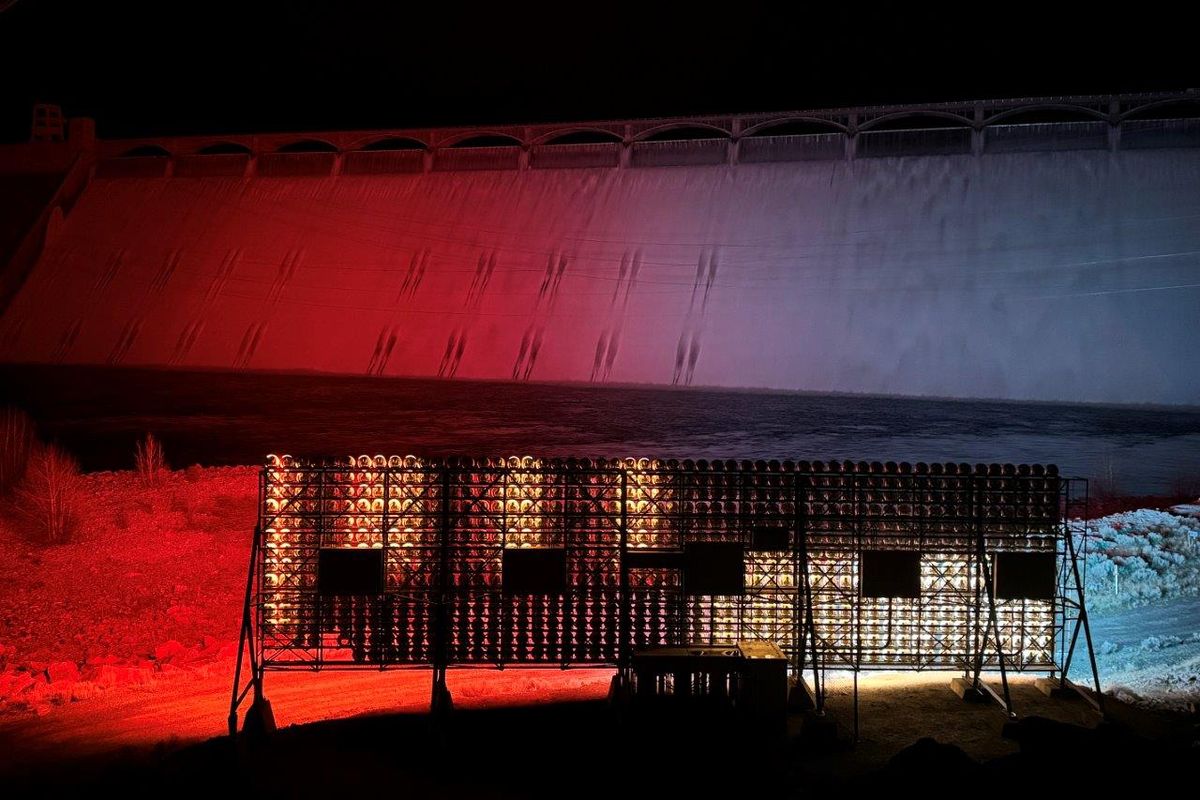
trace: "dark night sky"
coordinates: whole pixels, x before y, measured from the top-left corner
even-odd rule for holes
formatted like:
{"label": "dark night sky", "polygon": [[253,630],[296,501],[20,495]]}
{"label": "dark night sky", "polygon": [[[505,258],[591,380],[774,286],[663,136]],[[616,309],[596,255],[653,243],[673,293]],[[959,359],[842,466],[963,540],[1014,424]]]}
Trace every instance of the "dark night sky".
{"label": "dark night sky", "polygon": [[[904,2],[877,12],[849,2],[831,10],[797,2],[775,5],[743,1],[721,4],[612,2],[494,3],[478,8],[451,2],[329,2],[317,4],[264,0],[134,3],[113,1],[20,0],[0,17],[0,140],[22,140],[27,134],[29,110],[35,99],[63,104],[68,115],[93,115],[103,136],[169,133],[373,127],[653,115],[1045,94],[1173,89],[1199,85],[1191,28],[1142,2],[1136,16],[1114,21],[1096,13],[1082,16],[996,3],[960,4],[950,13]],[[974,10],[996,17],[981,28]]]}

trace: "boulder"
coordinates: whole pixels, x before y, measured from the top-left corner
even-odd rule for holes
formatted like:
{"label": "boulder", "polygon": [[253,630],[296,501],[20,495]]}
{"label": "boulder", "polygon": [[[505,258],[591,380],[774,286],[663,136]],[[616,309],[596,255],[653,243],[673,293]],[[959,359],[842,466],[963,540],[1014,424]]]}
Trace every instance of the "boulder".
{"label": "boulder", "polygon": [[34,683],[34,679],[30,673],[22,671],[0,674],[0,698],[8,698],[13,697],[31,687]]}
{"label": "boulder", "polygon": [[69,661],[62,661],[51,664],[46,670],[49,681],[56,684],[66,684],[78,682],[80,679],[80,672],[77,664]]}
{"label": "boulder", "polygon": [[940,780],[967,779],[978,777],[983,771],[982,765],[973,759],[957,746],[939,742],[926,736],[897,753],[876,776],[876,780],[882,784],[908,786],[927,785],[932,775]]}
{"label": "boulder", "polygon": [[159,662],[168,661],[181,655],[186,652],[186,647],[176,640],[172,640],[155,647],[154,659]]}

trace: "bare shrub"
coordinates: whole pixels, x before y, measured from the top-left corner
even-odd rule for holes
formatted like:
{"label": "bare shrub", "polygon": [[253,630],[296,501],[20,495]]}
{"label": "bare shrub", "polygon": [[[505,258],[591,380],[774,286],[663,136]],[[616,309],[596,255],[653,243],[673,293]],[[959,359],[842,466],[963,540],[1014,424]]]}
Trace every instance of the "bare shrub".
{"label": "bare shrub", "polygon": [[136,446],[135,455],[136,470],[142,483],[147,486],[155,486],[159,484],[163,475],[168,469],[161,444],[153,434],[148,433]]}
{"label": "bare shrub", "polygon": [[35,430],[33,422],[26,413],[16,407],[6,407],[0,411],[0,497],[5,496],[15,487],[24,475],[31,451],[35,442]]}
{"label": "bare shrub", "polygon": [[1090,480],[1090,491],[1097,499],[1105,499],[1119,497],[1122,493],[1116,473],[1115,459],[1110,451],[1104,458],[1101,464],[1101,473]]}
{"label": "bare shrub", "polygon": [[15,490],[16,507],[26,527],[26,534],[29,538],[49,544],[60,544],[70,541],[77,532],[79,523],[79,465],[71,455],[54,444],[35,447],[30,455],[24,477]]}

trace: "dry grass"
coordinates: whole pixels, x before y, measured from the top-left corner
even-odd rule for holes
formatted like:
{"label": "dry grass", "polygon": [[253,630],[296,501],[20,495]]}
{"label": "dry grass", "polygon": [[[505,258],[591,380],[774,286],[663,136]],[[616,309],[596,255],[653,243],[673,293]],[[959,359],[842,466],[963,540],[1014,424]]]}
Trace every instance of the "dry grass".
{"label": "dry grass", "polygon": [[23,478],[15,490],[15,506],[28,538],[47,544],[61,544],[69,542],[75,535],[79,526],[79,486],[80,476],[79,465],[73,457],[55,445],[43,445],[32,449]]}
{"label": "dry grass", "polygon": [[135,456],[135,462],[136,470],[143,485],[148,487],[160,485],[165,472],[169,469],[166,463],[164,452],[161,444],[154,435],[149,433],[136,445]]}
{"label": "dry grass", "polygon": [[1090,483],[1090,491],[1099,500],[1120,497],[1122,493],[1116,471],[1116,464],[1114,456],[1110,453],[1104,457],[1101,467],[1101,473],[1093,477]]}
{"label": "dry grass", "polygon": [[[79,526],[74,541],[53,547],[37,546],[27,537],[28,525],[16,512],[0,515],[0,660],[8,646],[11,664],[116,658],[121,665],[142,667],[158,646],[175,639],[194,649],[208,636],[224,644],[236,642],[252,534],[258,515],[256,470],[244,468],[207,469],[200,480],[186,481],[182,472],[167,472],[159,489],[145,489],[133,470],[81,474],[77,487]],[[170,510],[172,495],[180,496],[189,513]],[[139,503],[149,496],[155,498],[146,509]]]}

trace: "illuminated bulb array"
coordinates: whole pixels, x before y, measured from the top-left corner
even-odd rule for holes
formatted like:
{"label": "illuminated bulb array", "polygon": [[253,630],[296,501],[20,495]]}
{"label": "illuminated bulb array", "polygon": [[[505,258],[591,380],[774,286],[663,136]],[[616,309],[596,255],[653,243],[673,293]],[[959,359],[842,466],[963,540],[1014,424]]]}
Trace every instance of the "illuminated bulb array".
{"label": "illuminated bulb array", "polygon": [[749,596],[741,599],[725,598],[689,598],[685,612],[688,642],[718,645],[735,644],[740,640],[753,639],[775,642],[786,652],[794,651],[796,623],[802,620],[802,615],[793,598],[778,598]]}
{"label": "illuminated bulb array", "polygon": [[315,588],[315,562],[319,539],[314,530],[306,524],[301,509],[303,504],[312,502],[312,494],[306,483],[306,470],[294,463],[290,456],[270,456],[265,473],[263,511],[265,524],[262,534],[263,599],[264,633],[268,640],[278,640],[281,645],[291,643],[301,626],[302,593]]}
{"label": "illuminated bulb array", "polygon": [[449,630],[448,655],[453,660],[461,662],[476,662],[497,661],[501,644],[500,627],[501,601],[494,593],[470,595],[456,595],[450,599],[449,616],[453,621]]}
{"label": "illuminated bulb array", "polygon": [[618,464],[625,470],[626,478],[625,510],[628,546],[637,549],[653,549],[670,548],[676,546],[677,538],[670,533],[670,520],[676,509],[670,487],[664,479],[661,462],[644,458],[638,459],[629,458]]}
{"label": "illuminated bulb array", "polygon": [[748,592],[760,593],[775,590],[794,593],[798,585],[797,565],[791,554],[785,554],[761,552],[748,552],[745,556],[746,567],[745,578],[745,585]]}
{"label": "illuminated bulb array", "polygon": [[505,523],[505,546],[521,548],[552,546],[561,542],[561,536],[554,536],[553,521],[561,517],[563,503],[562,490],[556,473],[543,471],[539,460],[527,456],[523,458],[509,458],[507,475],[504,484],[504,501],[503,516]]}
{"label": "illuminated bulb array", "polygon": [[[977,571],[967,555],[926,553],[921,556],[921,598],[858,598],[858,573],[853,555],[823,552],[814,554],[811,578],[818,635],[826,642],[828,654],[841,663],[877,666],[962,667],[972,659],[980,644],[975,638],[986,624],[987,606],[976,607],[976,590],[982,586]],[[999,634],[1010,666],[1017,660],[1022,667],[1045,667],[1053,664],[1054,625],[1052,604],[1046,601],[1001,601],[997,601]],[[988,666],[997,662],[992,642],[984,653]]]}
{"label": "illuminated bulb array", "polygon": [[677,594],[667,592],[630,589],[630,617],[631,643],[635,646],[641,646],[667,644],[675,644],[680,641],[675,635],[678,629],[677,614]]}
{"label": "illuminated bulb array", "polygon": [[1003,649],[1010,664],[1015,660],[1020,667],[1036,667],[1054,663],[1054,612],[1052,603],[1044,600],[998,600],[997,605],[998,622]]}
{"label": "illuminated bulb array", "polygon": [[521,596],[504,598],[494,593],[456,596],[450,600],[449,657],[455,662],[474,663],[560,661],[610,661],[618,646],[619,606],[616,593],[565,598],[549,596]]}
{"label": "illuminated bulb array", "polygon": [[[995,465],[694,461],[637,459],[549,461],[528,456],[431,462],[411,456],[354,456],[314,466],[285,455],[269,457],[263,482],[260,599],[265,646],[380,663],[425,660],[432,653],[434,597],[446,592],[447,647],[451,661],[611,660],[619,643],[622,521],[628,549],[678,552],[690,541],[742,541],[754,525],[806,530],[815,619],[824,646],[839,659],[870,665],[958,665],[972,646],[977,578],[970,558],[976,530],[983,530],[987,549],[1051,550],[1057,542],[1060,482],[1053,468]],[[727,645],[741,638],[766,638],[792,651],[801,612],[798,574],[792,552],[746,552],[745,597],[683,597],[679,568],[630,566],[628,603],[631,644],[698,642]],[[385,549],[385,594],[377,597],[321,598],[316,593],[316,565],[320,548]],[[856,548],[921,549],[921,599],[859,600]],[[1054,605],[1039,601],[1001,601],[999,615],[1004,648],[1024,666],[1047,665],[1053,657]],[[503,596],[503,548],[566,548],[568,593],[555,597]]]}

